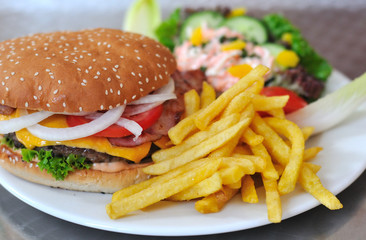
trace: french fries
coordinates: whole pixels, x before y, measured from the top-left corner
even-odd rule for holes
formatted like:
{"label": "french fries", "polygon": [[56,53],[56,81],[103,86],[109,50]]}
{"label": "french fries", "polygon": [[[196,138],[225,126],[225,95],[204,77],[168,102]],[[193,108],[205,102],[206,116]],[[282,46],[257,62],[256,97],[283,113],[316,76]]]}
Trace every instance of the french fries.
{"label": "french fries", "polygon": [[[308,192],[330,209],[340,209],[342,205],[337,198],[322,185],[316,174],[322,167],[309,162],[323,149],[319,147],[305,148],[305,142],[315,130],[311,127],[300,128],[295,124],[286,119],[283,109],[288,100],[288,96],[274,97],[265,97],[259,95],[264,84],[263,75],[267,72],[267,67],[259,66],[249,73],[230,89],[223,93],[216,99],[216,93],[209,84],[204,82],[201,95],[192,90],[185,94],[185,117],[174,127],[169,130],[169,139],[159,142],[163,149],[156,152],[152,155],[153,164],[146,167],[142,171],[153,176],[148,180],[113,193],[112,201],[106,207],[107,213],[113,220],[162,200],[181,201],[196,200],[195,209],[201,213],[212,213],[220,211],[239,191],[243,203],[259,203],[257,188],[264,187],[268,218],[272,222],[277,223],[282,221],[282,209],[281,196],[292,192],[298,182],[304,190]],[[265,112],[272,117],[262,117],[257,111]],[[261,181],[255,182],[259,177]]]}

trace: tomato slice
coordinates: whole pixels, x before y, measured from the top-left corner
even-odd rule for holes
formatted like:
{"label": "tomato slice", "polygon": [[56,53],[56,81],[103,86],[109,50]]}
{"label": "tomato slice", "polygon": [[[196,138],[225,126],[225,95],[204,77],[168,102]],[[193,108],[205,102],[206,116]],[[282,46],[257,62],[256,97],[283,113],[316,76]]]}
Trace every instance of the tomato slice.
{"label": "tomato slice", "polygon": [[[134,121],[138,123],[144,130],[152,126],[160,117],[163,111],[163,105],[160,105],[148,111],[132,116],[126,118]],[[118,125],[114,124],[100,132],[94,134],[94,136],[115,138],[129,136],[133,134],[123,127]],[[91,119],[88,119],[83,116],[75,116],[67,115],[67,124],[71,127],[81,125],[87,123],[91,121]]]}
{"label": "tomato slice", "polygon": [[261,92],[262,95],[269,96],[276,96],[289,95],[289,100],[284,108],[284,112],[287,114],[293,112],[306,106],[307,102],[292,91],[282,87],[275,86],[271,86],[269,87],[264,87]]}

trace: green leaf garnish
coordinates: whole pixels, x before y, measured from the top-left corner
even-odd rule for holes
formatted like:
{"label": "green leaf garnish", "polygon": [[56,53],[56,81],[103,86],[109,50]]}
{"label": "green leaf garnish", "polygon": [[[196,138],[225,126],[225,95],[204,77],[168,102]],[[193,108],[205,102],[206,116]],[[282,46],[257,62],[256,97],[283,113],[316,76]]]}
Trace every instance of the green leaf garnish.
{"label": "green leaf garnish", "polygon": [[64,180],[67,175],[71,172],[76,171],[74,170],[89,169],[91,164],[85,162],[86,158],[72,154],[66,157],[62,156],[53,156],[52,151],[46,151],[42,149],[38,151],[26,149],[21,149],[23,160],[28,162],[32,160],[37,156],[39,161],[37,164],[41,170],[45,170],[53,176],[57,180]]}

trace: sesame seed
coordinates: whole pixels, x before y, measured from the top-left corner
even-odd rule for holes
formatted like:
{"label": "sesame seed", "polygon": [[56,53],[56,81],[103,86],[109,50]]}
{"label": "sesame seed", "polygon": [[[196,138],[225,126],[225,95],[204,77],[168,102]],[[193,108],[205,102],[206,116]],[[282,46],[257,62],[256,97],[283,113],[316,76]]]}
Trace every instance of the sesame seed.
{"label": "sesame seed", "polygon": [[15,72],[11,72],[11,75],[15,75]]}
{"label": "sesame seed", "polygon": [[120,90],[118,90],[117,93],[119,96],[121,94]]}
{"label": "sesame seed", "polygon": [[120,88],[123,88],[123,83],[120,83]]}
{"label": "sesame seed", "polygon": [[38,88],[39,92],[40,91],[42,90],[42,86],[40,85]]}
{"label": "sesame seed", "polygon": [[133,72],[130,73],[134,76],[135,76],[137,75]]}
{"label": "sesame seed", "polygon": [[88,68],[87,70],[86,68],[85,73],[89,73]]}
{"label": "sesame seed", "polygon": [[37,72],[33,75],[35,76],[39,75],[39,72]]}
{"label": "sesame seed", "polygon": [[147,84],[149,81],[149,79],[147,78],[145,80]]}
{"label": "sesame seed", "polygon": [[111,61],[111,59],[109,58],[107,58],[106,61]]}
{"label": "sesame seed", "polygon": [[141,58],[139,56],[135,57],[139,60],[141,60]]}
{"label": "sesame seed", "polygon": [[116,78],[120,79],[120,76],[116,74]]}
{"label": "sesame seed", "polygon": [[61,80],[58,80],[58,84],[61,84],[62,83]]}
{"label": "sesame seed", "polygon": [[127,99],[125,99],[124,102],[125,105],[127,103]]}
{"label": "sesame seed", "polygon": [[20,81],[24,81],[24,78],[22,77],[21,76]]}
{"label": "sesame seed", "polygon": [[161,67],[161,66],[158,62],[157,65],[160,69]]}
{"label": "sesame seed", "polygon": [[7,76],[6,75],[5,80],[7,80],[11,77]]}
{"label": "sesame seed", "polygon": [[57,94],[58,93],[58,89],[57,89],[53,91],[53,94]]}
{"label": "sesame seed", "polygon": [[63,103],[63,107],[66,107],[66,103],[64,101]]}
{"label": "sesame seed", "polygon": [[102,67],[103,70],[107,70],[107,68],[106,67]]}
{"label": "sesame seed", "polygon": [[37,96],[34,95],[33,97],[36,101],[38,99]]}
{"label": "sesame seed", "polygon": [[160,74],[159,73],[159,78],[162,79],[163,79],[162,75]]}
{"label": "sesame seed", "polygon": [[160,58],[160,56],[157,52],[157,54],[155,54],[155,56]]}
{"label": "sesame seed", "polygon": [[140,88],[140,91],[143,92],[144,91],[143,88]]}
{"label": "sesame seed", "polygon": [[83,108],[82,110],[82,107],[79,107],[79,111],[82,112]]}
{"label": "sesame seed", "polygon": [[100,75],[100,72],[98,70],[96,74],[99,75]]}
{"label": "sesame seed", "polygon": [[119,68],[119,65],[117,65],[113,66],[117,69]]}
{"label": "sesame seed", "polygon": [[108,82],[111,82],[111,78],[109,76],[107,79]]}
{"label": "sesame seed", "polygon": [[110,93],[113,93],[113,89],[111,87],[110,89]]}
{"label": "sesame seed", "polygon": [[138,84],[142,85],[143,83],[140,81],[138,81]]}
{"label": "sesame seed", "polygon": [[25,102],[25,107],[28,107],[29,106],[28,102]]}
{"label": "sesame seed", "polygon": [[111,105],[110,104],[109,109],[113,109],[113,106]]}
{"label": "sesame seed", "polygon": [[5,103],[4,99],[2,99],[1,102],[3,105]]}
{"label": "sesame seed", "polygon": [[111,69],[115,72],[117,72],[117,69],[113,68]]}
{"label": "sesame seed", "polygon": [[134,52],[138,53],[140,52],[136,49],[135,48]]}
{"label": "sesame seed", "polygon": [[5,87],[5,90],[8,91],[9,91],[8,87]]}
{"label": "sesame seed", "polygon": [[105,90],[105,95],[108,95],[108,90]]}
{"label": "sesame seed", "polygon": [[101,104],[100,109],[103,110],[104,108],[103,104],[102,106]]}
{"label": "sesame seed", "polygon": [[141,65],[139,65],[139,68],[143,68],[143,66]]}
{"label": "sesame seed", "polygon": [[82,82],[81,84],[82,86],[86,86],[86,84]]}
{"label": "sesame seed", "polygon": [[135,99],[136,97],[136,95],[134,95],[133,94],[132,99]]}
{"label": "sesame seed", "polygon": [[48,103],[45,105],[48,107],[50,107],[50,104]]}

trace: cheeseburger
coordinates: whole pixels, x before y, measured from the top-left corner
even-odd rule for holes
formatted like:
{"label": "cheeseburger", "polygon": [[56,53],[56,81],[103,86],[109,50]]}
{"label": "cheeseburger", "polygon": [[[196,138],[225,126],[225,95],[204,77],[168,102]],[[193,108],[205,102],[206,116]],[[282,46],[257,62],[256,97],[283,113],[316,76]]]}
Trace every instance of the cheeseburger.
{"label": "cheeseburger", "polygon": [[183,109],[175,94],[177,90],[171,77],[176,68],[176,63],[170,51],[159,43],[142,35],[110,29],[99,28],[74,32],[67,31],[33,35],[0,42],[0,132],[2,140],[0,147],[0,165],[11,173],[32,182],[50,186],[74,190],[110,193],[148,178],[141,170],[149,163],[149,155],[171,127],[177,122]]}

